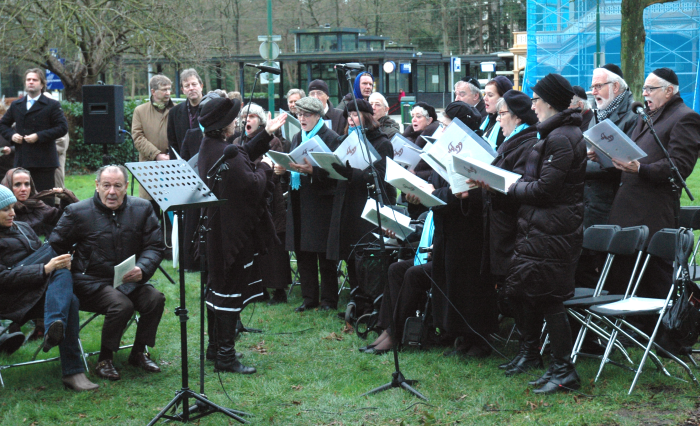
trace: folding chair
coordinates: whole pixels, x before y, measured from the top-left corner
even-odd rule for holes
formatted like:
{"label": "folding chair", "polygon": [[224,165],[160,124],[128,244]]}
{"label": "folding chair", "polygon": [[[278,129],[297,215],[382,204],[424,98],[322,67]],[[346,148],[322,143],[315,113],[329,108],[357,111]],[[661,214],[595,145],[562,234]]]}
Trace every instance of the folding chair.
{"label": "folding chair", "polygon": [[[700,206],[687,206],[680,209],[679,226],[683,228],[687,228],[691,230],[700,230]],[[689,264],[689,268],[690,278],[694,281],[700,281],[700,265],[697,264],[697,256],[698,248],[700,248],[700,239],[696,242]]]}
{"label": "folding chair", "polygon": [[[601,356],[579,352],[589,329],[605,341],[609,340],[610,334],[595,321],[596,317],[588,310],[591,306],[613,302],[622,299],[624,295],[607,295],[602,293],[611,266],[616,255],[624,255],[629,256],[637,254],[636,262],[628,283],[628,289],[633,282],[640,264],[645,243],[648,237],[648,227],[642,226],[625,228],[617,232],[610,241],[607,250],[608,256],[599,280],[592,296],[590,297],[569,300],[563,303],[570,316],[582,325],[580,329],[572,350],[571,358],[574,363],[579,355],[601,359]],[[620,350],[631,364],[633,363],[620,343],[616,342],[615,346]]]}
{"label": "folding chair", "polygon": [[[682,258],[686,263],[692,251],[694,238],[691,231],[684,229],[662,229],[653,236],[646,250],[647,255],[634,287],[630,295],[626,294],[624,299],[616,302],[593,306],[589,310],[600,317],[602,321],[612,328],[611,335],[602,360],[595,381],[600,376],[619,333],[627,337],[631,342],[644,350],[644,354],[638,366],[635,370],[635,376],[627,394],[632,394],[647,358],[651,359],[663,373],[670,377],[674,377],[667,371],[655,354],[650,352],[652,347],[677,363],[685,370],[695,384],[700,386],[692,371],[687,364],[655,342],[656,338],[663,316],[676,289],[678,274],[680,267],[678,259]],[[661,299],[637,297],[636,294],[649,262],[654,257],[674,262],[673,282],[665,299]],[[629,316],[658,316],[652,335],[648,336],[625,319]],[[646,340],[648,344],[643,344],[637,339]]]}
{"label": "folding chair", "polygon": [[[295,285],[300,285],[300,282],[298,268],[292,268],[292,272],[293,274],[291,283],[288,292],[288,297],[292,297],[291,296],[292,291]],[[292,263],[297,264],[296,255],[296,253],[292,251],[289,252],[290,265],[290,267]]]}
{"label": "folding chair", "polygon": [[[12,364],[0,365],[0,386],[5,387],[4,381],[2,375],[2,370],[29,365],[45,363],[49,362],[58,361],[61,357],[54,357],[43,359],[36,360],[39,353],[43,347],[43,340],[40,340],[37,348],[34,352],[32,356],[29,361],[20,362]],[[4,334],[9,332],[9,327],[1,332],[0,331],[0,335]]]}

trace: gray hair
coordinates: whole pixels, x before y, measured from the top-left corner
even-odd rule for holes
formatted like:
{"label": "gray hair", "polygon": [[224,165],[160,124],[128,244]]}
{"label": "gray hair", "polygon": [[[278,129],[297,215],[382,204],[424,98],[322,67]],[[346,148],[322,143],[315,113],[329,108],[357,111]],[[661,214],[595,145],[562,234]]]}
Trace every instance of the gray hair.
{"label": "gray hair", "polygon": [[508,111],[508,112],[517,117],[517,115],[513,114],[512,110],[511,109],[508,105],[505,100],[505,98],[501,97],[497,102],[496,107],[496,111],[499,113],[504,104],[505,105]]}
{"label": "gray hair", "polygon": [[414,106],[412,110],[411,109],[412,114],[414,111],[425,117],[426,119],[430,119],[431,118],[427,110],[424,108],[420,106]]}
{"label": "gray hair", "polygon": [[[382,94],[378,92],[375,92],[370,95],[368,102],[372,102],[373,99],[377,99],[384,107],[388,108],[390,106],[389,105],[386,99]],[[388,110],[387,113],[388,115]]]}
{"label": "gray hair", "polygon": [[468,82],[463,81],[459,80],[455,85],[455,90],[459,86],[466,86],[466,87],[472,95],[477,94],[479,95],[479,100],[483,97],[482,93],[480,89],[474,85]]}
{"label": "gray hair", "polygon": [[183,81],[185,81],[192,77],[196,77],[199,82],[200,85],[203,86],[203,82],[196,70],[193,68],[189,68],[191,69],[186,69],[181,72],[180,77],[181,86]]}
{"label": "gray hair", "polygon": [[572,104],[576,104],[577,106],[581,101],[583,104],[582,111],[586,111],[590,109],[591,108],[588,99],[583,99],[576,95],[574,95],[572,99]]}
{"label": "gray hair", "polygon": [[300,99],[306,97],[304,90],[296,88],[292,88],[294,89],[291,89],[287,92],[286,97],[288,98],[293,95],[295,95],[295,94],[300,96]]}
{"label": "gray hair", "polygon": [[99,168],[96,173],[96,177],[95,181],[99,183],[101,179],[102,174],[107,171],[111,169],[116,169],[121,172],[124,177],[125,184],[126,183],[128,183],[128,172],[127,168],[122,165],[106,165]]}
{"label": "gray hair", "polygon": [[620,86],[620,92],[624,92],[628,87],[628,85],[622,77],[617,74],[612,72],[605,68],[598,68],[593,71],[599,71],[599,70],[605,73],[607,77],[608,82],[614,83],[618,83]]}
{"label": "gray hair", "polygon": [[267,121],[267,115],[264,110],[261,106],[251,102],[249,104],[242,108],[238,116],[243,120],[249,115],[254,115],[259,117],[261,127],[265,125]]}
{"label": "gray hair", "polygon": [[673,95],[677,94],[679,91],[679,85],[675,85],[662,78],[655,74],[664,89],[669,86],[673,88]]}
{"label": "gray hair", "polygon": [[155,75],[150,79],[149,84],[150,89],[154,91],[158,90],[162,86],[168,85],[172,85],[172,83],[170,79],[166,76],[161,74],[156,74],[158,75]]}

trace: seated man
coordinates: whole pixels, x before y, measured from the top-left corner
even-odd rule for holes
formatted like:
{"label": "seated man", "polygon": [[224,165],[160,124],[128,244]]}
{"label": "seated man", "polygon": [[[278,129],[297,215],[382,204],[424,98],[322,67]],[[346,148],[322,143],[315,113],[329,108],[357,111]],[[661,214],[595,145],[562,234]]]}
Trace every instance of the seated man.
{"label": "seated man", "polygon": [[[127,170],[122,166],[111,165],[100,168],[96,176],[96,192],[94,197],[68,206],[48,240],[57,253],[67,253],[75,246],[73,265],[74,292],[79,298],[81,310],[105,314],[100,354],[96,370],[98,376],[111,380],[119,380],[120,376],[113,364],[113,352],[117,351],[127,324],[136,309],[140,315],[134,343],[128,362],[149,372],[160,372],[159,367],[144,352],[146,346],[154,346],[158,326],[164,309],[165,296],[148,283],[164,256],[164,242],[158,220],[149,201],[126,195],[128,185]],[[114,267],[135,254],[135,267],[123,276],[122,285],[113,288]]]}

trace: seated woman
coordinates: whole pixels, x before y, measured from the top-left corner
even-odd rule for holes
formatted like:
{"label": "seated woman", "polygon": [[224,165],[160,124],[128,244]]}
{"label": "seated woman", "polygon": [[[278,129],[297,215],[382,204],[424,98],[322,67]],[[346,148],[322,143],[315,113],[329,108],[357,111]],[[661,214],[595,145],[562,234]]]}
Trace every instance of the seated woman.
{"label": "seated woman", "polygon": [[54,346],[59,346],[64,385],[68,388],[78,391],[97,389],[98,385],[91,382],[86,378],[78,340],[79,324],[79,310],[78,299],[73,293],[73,283],[70,271],[71,261],[71,254],[57,256],[50,245],[42,246],[41,241],[26,223],[14,221],[15,217],[14,207],[17,200],[12,192],[4,186],[0,186],[0,318],[8,319],[20,324],[37,317],[43,317],[48,328],[44,340],[43,349],[45,353]]}
{"label": "seated woman", "polygon": [[[0,184],[12,190],[17,200],[15,207],[16,220],[27,223],[37,235],[49,235],[61,216],[66,206],[79,201],[72,191],[62,188],[55,188],[37,193],[34,183],[28,170],[21,168],[13,168],[6,173]],[[52,207],[43,202],[43,198],[55,196],[61,199],[60,207]]]}

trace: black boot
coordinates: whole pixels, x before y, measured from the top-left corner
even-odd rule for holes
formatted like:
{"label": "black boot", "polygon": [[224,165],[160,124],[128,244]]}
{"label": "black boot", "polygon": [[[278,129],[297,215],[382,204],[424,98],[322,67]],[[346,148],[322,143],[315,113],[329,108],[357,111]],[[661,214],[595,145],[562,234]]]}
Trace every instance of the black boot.
{"label": "black boot", "polygon": [[218,345],[215,325],[216,323],[215,317],[215,313],[211,310],[207,308],[207,322],[208,344],[206,352],[206,360],[215,361],[217,357]]}
{"label": "black boot", "polygon": [[535,394],[549,394],[561,391],[575,390],[580,388],[580,379],[571,361],[570,357],[572,349],[571,332],[566,312],[560,312],[555,314],[546,315],[547,327],[549,333],[552,358],[550,367],[551,375],[548,380],[541,388],[534,390]]}
{"label": "black boot", "polygon": [[283,303],[287,303],[287,294],[285,290],[286,289],[275,289],[272,297],[268,303],[269,306]]}
{"label": "black boot", "polygon": [[508,362],[499,365],[498,368],[504,370],[509,370],[513,368],[519,361],[522,356],[523,348],[523,343],[521,339],[520,344],[519,351],[515,356],[515,357]]}
{"label": "black boot", "polygon": [[538,388],[548,383],[551,377],[553,368],[553,364],[552,363],[543,376],[533,381],[529,381],[528,384],[530,386],[536,387]]}
{"label": "black boot", "polygon": [[217,337],[219,345],[219,349],[217,355],[215,365],[215,371],[226,371],[244,374],[252,374],[256,372],[256,369],[252,367],[247,367],[240,363],[236,356],[235,345],[235,341],[236,325],[238,321],[239,313],[217,312],[216,317]]}
{"label": "black boot", "polygon": [[543,368],[543,364],[540,352],[540,345],[541,323],[539,315],[531,309],[523,308],[520,316],[521,322],[518,326],[522,336],[520,353],[516,356],[517,362],[504,374],[508,377],[523,373],[534,369]]}

